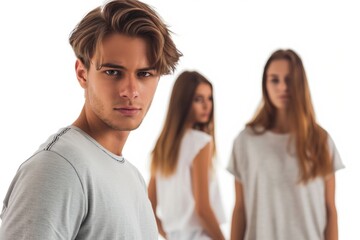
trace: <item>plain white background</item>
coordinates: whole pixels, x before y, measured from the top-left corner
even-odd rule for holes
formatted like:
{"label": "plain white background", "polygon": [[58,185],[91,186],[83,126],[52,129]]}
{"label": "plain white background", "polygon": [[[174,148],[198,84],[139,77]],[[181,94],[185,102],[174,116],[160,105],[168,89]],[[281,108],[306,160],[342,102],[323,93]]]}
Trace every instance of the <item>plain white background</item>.
{"label": "plain white background", "polygon": [[[261,99],[261,77],[264,64],[271,53],[279,48],[291,48],[301,56],[306,69],[318,122],[331,134],[337,146],[346,168],[338,172],[336,197],[338,209],[340,240],[360,240],[358,228],[360,168],[358,150],[360,132],[359,127],[360,117],[359,74],[360,39],[359,32],[360,14],[355,1],[310,1],[226,0],[220,1],[198,0],[144,0],[156,9],[174,33],[173,39],[184,55],[175,74],[161,78],[152,106],[141,127],[131,133],[123,153],[131,162],[137,166],[147,182],[149,175],[149,155],[162,126],[171,89],[177,75],[184,69],[200,71],[213,82],[216,120],[216,131],[219,177],[228,223],[222,226],[227,236],[229,235],[231,213],[234,201],[233,178],[225,170],[234,138],[253,115]],[[4,1],[1,6],[0,23],[1,34],[0,39],[0,112],[0,200],[4,199],[8,187],[20,164],[29,157],[48,136],[60,128],[70,124],[76,119],[83,105],[83,93],[75,77],[74,66],[75,58],[67,39],[72,29],[85,14],[96,6],[102,4],[101,0],[28,1]]]}

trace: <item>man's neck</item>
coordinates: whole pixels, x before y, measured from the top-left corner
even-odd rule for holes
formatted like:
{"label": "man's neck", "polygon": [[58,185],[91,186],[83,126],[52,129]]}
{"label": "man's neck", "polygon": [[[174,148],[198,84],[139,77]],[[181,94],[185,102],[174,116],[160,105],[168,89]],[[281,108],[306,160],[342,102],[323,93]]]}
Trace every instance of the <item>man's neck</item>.
{"label": "man's neck", "polygon": [[86,117],[86,113],[83,109],[78,118],[72,125],[76,126],[82,130],[90,136],[106,149],[116,155],[121,156],[123,148],[130,132],[131,131],[122,131],[113,129],[104,123],[105,124],[90,124]]}

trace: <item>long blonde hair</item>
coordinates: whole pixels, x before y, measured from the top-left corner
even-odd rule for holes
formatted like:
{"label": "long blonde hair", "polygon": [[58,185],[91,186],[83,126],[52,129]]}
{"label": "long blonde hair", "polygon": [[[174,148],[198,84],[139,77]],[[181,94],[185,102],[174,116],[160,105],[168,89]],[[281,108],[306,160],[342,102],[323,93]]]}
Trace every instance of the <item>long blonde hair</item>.
{"label": "long blonde hair", "polygon": [[[151,174],[153,175],[158,171],[165,176],[170,176],[176,169],[181,141],[186,129],[186,124],[189,120],[193,101],[196,89],[200,83],[208,84],[211,88],[213,94],[213,88],[211,83],[201,74],[195,71],[185,71],[179,75],[174,84],[165,121],[162,131],[152,152],[151,167]],[[213,156],[215,153],[214,122],[214,103],[212,109],[208,123],[196,123],[193,128],[203,131],[211,135],[213,139]]]}
{"label": "long blonde hair", "polygon": [[256,133],[262,133],[262,131],[257,130],[259,126],[265,131],[273,128],[275,123],[276,109],[271,102],[266,87],[266,76],[269,65],[274,60],[284,59],[289,62],[290,70],[289,82],[290,100],[289,119],[293,124],[291,131],[291,135],[295,141],[296,151],[300,172],[300,181],[305,183],[318,176],[324,177],[333,171],[332,162],[330,158],[330,154],[327,141],[328,135],[326,131],[316,122],[315,114],[311,99],[307,78],[303,64],[299,56],[292,50],[280,50],[274,52],[265,64],[262,80],[262,85],[263,101],[258,111],[253,118],[247,125],[253,129]]}

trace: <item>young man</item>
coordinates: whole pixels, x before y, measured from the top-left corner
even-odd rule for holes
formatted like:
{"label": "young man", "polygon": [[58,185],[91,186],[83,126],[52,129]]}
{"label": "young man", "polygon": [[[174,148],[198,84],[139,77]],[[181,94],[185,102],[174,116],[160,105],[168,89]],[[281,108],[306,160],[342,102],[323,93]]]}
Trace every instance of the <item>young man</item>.
{"label": "young man", "polygon": [[0,230],[0,240],[14,239],[20,240],[51,239],[158,239],[158,233],[150,202],[147,197],[145,182],[136,168],[122,156],[122,150],[130,131],[138,127],[146,114],[153,98],[160,76],[173,72],[181,54],[176,48],[165,25],[155,11],[145,4],[134,0],[116,0],[94,9],[83,18],[74,30],[69,39],[77,58],[75,66],[77,78],[85,94],[85,104],[80,114],[73,124],[60,130],[43,143],[35,154],[22,164],[9,188],[1,215],[2,223]]}

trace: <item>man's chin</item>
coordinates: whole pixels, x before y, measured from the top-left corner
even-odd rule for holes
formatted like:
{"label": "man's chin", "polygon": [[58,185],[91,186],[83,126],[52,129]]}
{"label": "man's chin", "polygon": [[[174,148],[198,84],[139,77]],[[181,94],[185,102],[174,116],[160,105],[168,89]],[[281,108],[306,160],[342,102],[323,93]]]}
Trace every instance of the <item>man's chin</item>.
{"label": "man's chin", "polygon": [[121,131],[132,131],[137,129],[142,124],[140,123],[136,124],[132,124],[119,126],[113,129],[115,129]]}
{"label": "man's chin", "polygon": [[140,125],[136,125],[138,126],[125,128],[120,129],[120,131],[132,131],[137,129]]}

